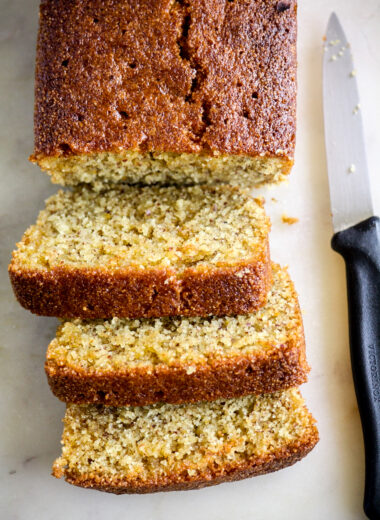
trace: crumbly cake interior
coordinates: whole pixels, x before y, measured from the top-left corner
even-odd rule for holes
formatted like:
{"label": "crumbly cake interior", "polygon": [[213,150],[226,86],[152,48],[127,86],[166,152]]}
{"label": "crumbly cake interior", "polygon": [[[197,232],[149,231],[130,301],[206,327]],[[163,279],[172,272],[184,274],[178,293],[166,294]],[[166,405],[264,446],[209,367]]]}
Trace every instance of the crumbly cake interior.
{"label": "crumbly cake interior", "polygon": [[62,456],[55,462],[54,473],[57,477],[67,474],[79,476],[91,474],[111,478],[144,481],[152,479],[156,482],[170,475],[186,473],[192,478],[207,470],[208,466],[217,467],[236,466],[252,458],[269,456],[279,450],[289,448],[301,441],[316,436],[314,421],[304,405],[304,401],[297,389],[259,396],[251,396],[235,399],[180,405],[160,404],[147,407],[107,407],[95,405],[68,405],[64,421],[63,445]]}
{"label": "crumbly cake interior", "polygon": [[269,228],[269,220],[265,215],[261,200],[252,198],[243,191],[223,186],[215,187],[196,186],[183,188],[167,187],[128,187],[124,186],[98,193],[83,187],[72,191],[61,191],[47,200],[45,209],[40,214],[36,223],[27,230],[14,255],[14,261],[30,269],[48,269],[65,266],[76,268],[104,268],[108,270],[132,267],[140,269],[151,268],[173,268],[178,272],[189,267],[216,266],[228,266],[262,257]]}
{"label": "crumbly cake interior", "polygon": [[136,319],[86,320],[74,319],[63,323],[57,331],[57,336],[48,347],[47,360],[78,371],[85,369],[93,372],[132,369],[136,367],[149,367],[162,364],[169,365],[178,363],[193,368],[198,365],[209,361],[242,355],[252,355],[256,353],[263,353],[302,337],[302,320],[294,287],[286,270],[273,264],[273,285],[269,293],[267,304],[254,314],[231,317]]}
{"label": "crumbly cake interior", "polygon": [[217,155],[193,154],[161,152],[147,153],[136,151],[124,151],[120,153],[109,152],[55,157],[41,157],[37,159],[41,168],[49,173],[53,182],[62,185],[73,186],[83,183],[91,184],[95,190],[100,190],[112,183],[124,182],[128,184],[134,184],[141,183],[149,185],[154,183],[180,185],[204,183],[210,184],[219,182],[249,188],[266,183],[279,183],[285,179],[290,170],[292,163],[289,159],[281,157],[251,157],[243,155]]}

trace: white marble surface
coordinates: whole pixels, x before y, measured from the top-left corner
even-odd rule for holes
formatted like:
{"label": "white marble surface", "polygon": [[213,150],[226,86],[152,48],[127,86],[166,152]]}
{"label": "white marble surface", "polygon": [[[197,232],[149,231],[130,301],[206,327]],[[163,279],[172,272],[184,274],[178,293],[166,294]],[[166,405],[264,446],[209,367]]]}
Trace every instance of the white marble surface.
{"label": "white marble surface", "polygon": [[[363,458],[362,438],[351,378],[348,348],[344,272],[343,260],[330,249],[331,226],[323,140],[321,93],[321,41],[330,11],[335,9],[341,18],[354,50],[360,88],[370,167],[378,213],[380,206],[380,179],[378,167],[380,104],[380,0],[299,0],[299,98],[297,160],[290,184],[266,193],[268,199],[275,196],[282,203],[268,205],[273,218],[272,257],[289,265],[298,288],[304,313],[309,361],[313,368],[309,383],[302,388],[309,405],[318,420],[321,440],[316,449],[301,463],[275,474],[198,491],[139,496],[114,496],[76,488],[50,477],[50,465],[60,449],[61,419],[65,407],[50,394],[43,370],[45,348],[55,332],[55,320],[33,316],[19,307],[13,297],[6,270],[14,243],[35,217],[45,198],[56,189],[37,168],[28,163],[27,158],[32,149],[33,73],[38,0],[0,0],[0,172],[1,294],[0,385],[0,518],[5,520],[137,518],[141,520],[200,519],[216,520],[235,519],[276,520],[290,517],[294,520],[357,520],[362,518]],[[282,225],[280,216],[283,212],[301,219],[295,226]]]}

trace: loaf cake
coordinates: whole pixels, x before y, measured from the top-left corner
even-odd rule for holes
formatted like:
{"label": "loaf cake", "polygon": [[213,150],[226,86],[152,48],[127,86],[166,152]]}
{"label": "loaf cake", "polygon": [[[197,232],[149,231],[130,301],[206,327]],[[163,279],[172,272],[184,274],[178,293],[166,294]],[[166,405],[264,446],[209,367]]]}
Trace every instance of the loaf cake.
{"label": "loaf cake", "polygon": [[174,315],[187,315],[192,316],[245,314],[254,311],[265,303],[271,276],[268,242],[269,221],[264,211],[261,199],[254,199],[236,187],[217,186],[171,187],[137,187],[121,186],[102,192],[95,192],[85,187],[80,187],[73,191],[60,191],[48,200],[35,225],[28,229],[14,254],[9,270],[16,297],[24,307],[40,315],[71,318],[76,317],[90,319],[118,317],[160,317]]}
{"label": "loaf cake", "polygon": [[277,182],[287,177],[293,162],[296,120],[296,0],[139,0],[42,0],[37,53],[35,123],[35,149],[31,159],[52,175],[53,182],[69,185],[91,183],[95,186],[110,182],[183,184],[221,182],[250,186],[266,182]]}
{"label": "loaf cake", "polygon": [[305,382],[308,370],[306,359],[302,319],[295,290],[286,270],[273,265],[273,285],[270,291],[267,304],[254,314],[232,317],[184,318],[168,318],[139,320],[121,319],[84,321],[79,319],[64,322],[58,330],[56,338],[49,345],[45,368],[52,391],[61,400],[72,403],[99,403],[115,406],[142,406],[161,401],[172,403],[178,403],[236,397],[254,393],[268,393],[298,385]]}
{"label": "loaf cake", "polygon": [[161,404],[148,407],[105,407],[101,405],[68,405],[64,420],[63,445],[62,456],[53,464],[53,475],[59,478],[63,476],[70,484],[116,493],[140,493],[197,488],[271,472],[293,464],[307,454],[318,441],[318,432],[313,418],[306,408],[298,390],[291,389],[283,392],[258,396],[248,396],[229,400],[180,405]]}

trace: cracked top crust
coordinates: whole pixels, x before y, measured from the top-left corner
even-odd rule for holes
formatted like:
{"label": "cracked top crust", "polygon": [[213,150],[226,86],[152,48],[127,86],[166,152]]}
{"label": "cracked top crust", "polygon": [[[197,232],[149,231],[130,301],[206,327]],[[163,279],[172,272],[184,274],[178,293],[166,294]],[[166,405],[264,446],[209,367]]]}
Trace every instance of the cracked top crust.
{"label": "cracked top crust", "polygon": [[127,150],[185,153],[236,154],[293,157],[295,141],[296,67],[296,1],[258,0],[95,0],[42,0],[37,56],[35,124],[35,159],[45,156],[67,156],[88,153]]}

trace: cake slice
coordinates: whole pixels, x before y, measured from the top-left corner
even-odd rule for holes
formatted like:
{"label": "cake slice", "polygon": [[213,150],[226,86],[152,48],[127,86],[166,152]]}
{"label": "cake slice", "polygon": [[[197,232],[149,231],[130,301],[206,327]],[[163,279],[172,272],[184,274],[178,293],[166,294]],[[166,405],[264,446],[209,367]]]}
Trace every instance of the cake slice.
{"label": "cake slice", "polygon": [[291,389],[283,392],[258,396],[249,396],[228,400],[181,405],[160,404],[149,407],[106,407],[98,405],[68,405],[64,421],[62,456],[53,464],[53,475],[75,485],[115,493],[141,493],[198,488],[270,472],[291,465],[307,454],[318,442],[318,432],[313,418],[306,408],[298,390]]}
{"label": "cake slice", "polygon": [[231,317],[187,318],[168,318],[139,320],[123,319],[84,321],[78,319],[64,322],[58,330],[56,338],[49,345],[45,368],[53,393],[63,401],[74,403],[101,403],[114,406],[143,406],[160,401],[178,403],[236,397],[253,393],[267,393],[299,385],[305,381],[309,369],[305,357],[305,346],[302,319],[295,290],[286,270],[273,265],[273,285],[269,293],[267,304],[254,314]]}
{"label": "cake slice", "polygon": [[248,186],[268,182],[278,182],[287,176],[293,163],[296,123],[296,0],[257,0],[253,1],[199,0],[174,1],[170,0],[91,0],[42,0],[37,54],[35,120],[35,147],[32,159],[51,175],[54,182],[70,185],[86,182],[94,185],[122,181],[129,183],[210,183],[216,181]]}
{"label": "cake slice", "polygon": [[241,314],[252,312],[265,304],[271,277],[268,241],[269,221],[264,211],[262,200],[252,198],[242,190],[226,186],[162,187],[137,187],[119,186],[114,189],[98,193],[84,187],[72,191],[60,191],[48,200],[36,223],[28,229],[13,256],[9,271],[16,297],[23,306],[36,314],[68,318],[155,317],[178,315],[196,316]]}

